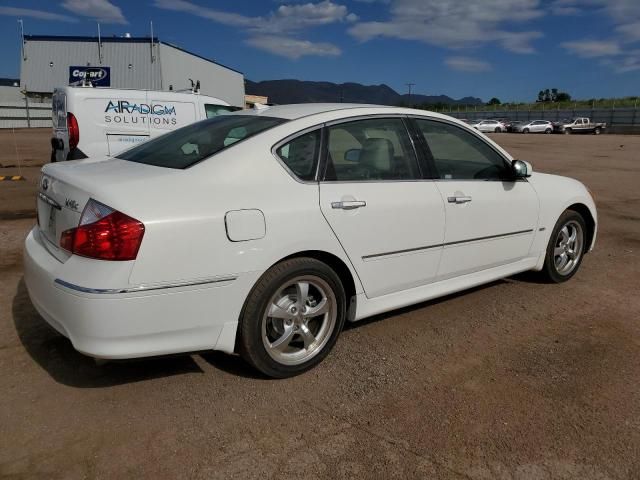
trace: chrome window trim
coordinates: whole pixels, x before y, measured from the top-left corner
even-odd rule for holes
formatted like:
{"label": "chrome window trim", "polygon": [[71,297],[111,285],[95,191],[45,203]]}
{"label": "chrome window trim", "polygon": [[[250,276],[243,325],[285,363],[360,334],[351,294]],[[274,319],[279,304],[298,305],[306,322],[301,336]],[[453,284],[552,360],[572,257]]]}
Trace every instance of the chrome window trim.
{"label": "chrome window trim", "polygon": [[237,276],[227,276],[225,277],[218,277],[206,279],[188,281],[162,285],[156,284],[144,285],[144,284],[131,287],[108,289],[93,288],[76,285],[58,278],[53,281],[57,285],[76,292],[94,294],[116,294],[135,293],[183,287],[197,286],[201,285],[231,282],[237,279]]}

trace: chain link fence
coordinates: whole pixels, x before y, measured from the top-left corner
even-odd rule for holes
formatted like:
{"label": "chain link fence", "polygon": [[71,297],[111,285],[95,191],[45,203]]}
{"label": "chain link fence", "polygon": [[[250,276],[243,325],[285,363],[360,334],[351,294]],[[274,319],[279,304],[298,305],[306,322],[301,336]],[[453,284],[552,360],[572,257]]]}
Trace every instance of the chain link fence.
{"label": "chain link fence", "polygon": [[516,121],[546,120],[556,122],[576,117],[588,117],[593,122],[606,122],[608,133],[631,134],[640,134],[640,108],[631,107],[609,108],[593,108],[551,109],[497,109],[461,107],[452,107],[436,111],[460,119],[476,120],[489,119],[505,119]]}

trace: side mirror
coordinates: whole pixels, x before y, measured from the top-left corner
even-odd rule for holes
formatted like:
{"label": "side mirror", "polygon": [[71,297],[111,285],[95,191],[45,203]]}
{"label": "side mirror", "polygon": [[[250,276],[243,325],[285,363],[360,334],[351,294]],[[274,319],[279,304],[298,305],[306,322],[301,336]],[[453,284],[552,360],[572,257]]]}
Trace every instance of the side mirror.
{"label": "side mirror", "polygon": [[352,162],[358,162],[360,158],[361,150],[359,149],[350,149],[345,152],[344,157],[345,161]]}
{"label": "side mirror", "polygon": [[512,160],[512,170],[515,178],[526,178],[531,176],[533,170],[531,165],[527,162],[520,160]]}

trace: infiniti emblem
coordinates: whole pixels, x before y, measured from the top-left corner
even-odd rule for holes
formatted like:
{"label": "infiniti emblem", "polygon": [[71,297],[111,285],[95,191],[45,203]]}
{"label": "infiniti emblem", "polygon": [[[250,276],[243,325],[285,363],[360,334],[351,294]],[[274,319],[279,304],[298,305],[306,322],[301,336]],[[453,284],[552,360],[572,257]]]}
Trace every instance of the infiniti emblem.
{"label": "infiniti emblem", "polygon": [[44,178],[42,182],[42,189],[46,191],[48,189],[49,183],[49,182],[47,178]]}

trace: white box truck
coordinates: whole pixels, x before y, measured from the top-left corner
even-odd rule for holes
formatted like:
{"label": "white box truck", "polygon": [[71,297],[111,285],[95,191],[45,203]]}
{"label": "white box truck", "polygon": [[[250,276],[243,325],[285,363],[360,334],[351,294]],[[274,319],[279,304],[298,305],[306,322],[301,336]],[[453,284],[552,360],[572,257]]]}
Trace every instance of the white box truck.
{"label": "white box truck", "polygon": [[112,156],[134,145],[167,132],[200,120],[232,111],[239,110],[220,99],[191,92],[184,92],[119,89],[80,86],[56,88],[53,93],[52,102],[52,113],[53,129],[51,162],[101,156]]}

